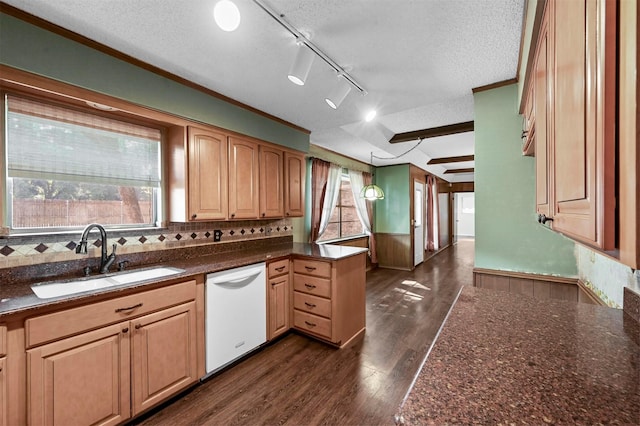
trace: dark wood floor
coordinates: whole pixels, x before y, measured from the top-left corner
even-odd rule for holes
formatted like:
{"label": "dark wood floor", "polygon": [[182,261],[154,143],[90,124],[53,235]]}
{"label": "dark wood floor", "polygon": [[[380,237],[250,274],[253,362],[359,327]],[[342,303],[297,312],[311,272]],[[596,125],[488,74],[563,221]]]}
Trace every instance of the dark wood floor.
{"label": "dark wood floor", "polygon": [[303,425],[369,425],[394,424],[393,416],[412,382],[441,324],[461,286],[472,285],[472,272],[474,260],[474,243],[468,240],[460,242],[436,255],[411,272],[378,269],[367,273],[367,327],[365,337],[345,348],[339,350],[303,336],[292,333],[231,368],[208,380],[155,413],[135,422],[146,425],[273,425],[280,424]]}

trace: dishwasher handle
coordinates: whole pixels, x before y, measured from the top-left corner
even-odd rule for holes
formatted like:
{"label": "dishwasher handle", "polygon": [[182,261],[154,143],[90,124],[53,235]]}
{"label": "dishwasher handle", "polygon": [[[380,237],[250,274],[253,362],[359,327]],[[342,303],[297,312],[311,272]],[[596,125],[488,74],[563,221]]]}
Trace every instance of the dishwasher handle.
{"label": "dishwasher handle", "polygon": [[231,272],[227,274],[221,274],[216,276],[212,276],[207,279],[207,283],[218,284],[234,284],[241,283],[245,281],[258,275],[264,271],[264,267],[262,266],[252,268],[235,272]]}

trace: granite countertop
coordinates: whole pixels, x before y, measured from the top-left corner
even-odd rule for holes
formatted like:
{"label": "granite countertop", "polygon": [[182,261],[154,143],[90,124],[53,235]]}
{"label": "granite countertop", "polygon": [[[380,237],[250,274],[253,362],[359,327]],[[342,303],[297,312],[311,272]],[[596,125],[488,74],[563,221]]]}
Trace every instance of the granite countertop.
{"label": "granite countertop", "polygon": [[136,268],[128,269],[124,272],[131,272],[140,269],[158,266],[172,267],[185,270],[184,272],[164,277],[91,291],[53,298],[41,299],[36,296],[31,289],[31,285],[43,281],[37,277],[33,277],[29,282],[4,280],[0,286],[0,318],[8,315],[53,305],[66,303],[72,301],[86,299],[109,293],[116,294],[123,291],[201,274],[205,274],[267,261],[292,255],[312,257],[318,259],[337,260],[359,254],[367,251],[367,249],[356,247],[323,245],[300,243],[293,243],[284,247],[275,247],[210,254],[197,257],[165,261],[159,264],[146,264]]}
{"label": "granite countertop", "polygon": [[396,423],[405,425],[434,424],[640,424],[640,328],[638,322],[621,310],[593,305],[555,300],[541,300],[514,294],[464,286],[443,325],[396,417]]}

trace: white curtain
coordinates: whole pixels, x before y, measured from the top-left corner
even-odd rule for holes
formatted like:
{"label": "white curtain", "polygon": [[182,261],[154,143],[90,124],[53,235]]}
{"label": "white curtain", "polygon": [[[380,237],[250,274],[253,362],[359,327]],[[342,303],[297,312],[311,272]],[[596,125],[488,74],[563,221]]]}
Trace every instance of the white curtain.
{"label": "white curtain", "polygon": [[357,214],[365,229],[365,234],[370,235],[372,231],[372,228],[367,210],[366,199],[360,196],[361,191],[364,186],[364,181],[362,171],[349,170],[350,183],[356,207]]}
{"label": "white curtain", "polygon": [[438,188],[437,182],[434,178],[433,184],[431,186],[432,207],[432,211],[427,214],[432,214],[433,220],[432,227],[433,227],[432,231],[433,239],[434,251],[439,250],[439,223]]}
{"label": "white curtain", "polygon": [[326,187],[326,189],[320,222],[320,226],[318,235],[321,237],[328,225],[334,209],[336,207],[341,185],[341,180],[342,168],[338,165],[332,163],[330,166]]}

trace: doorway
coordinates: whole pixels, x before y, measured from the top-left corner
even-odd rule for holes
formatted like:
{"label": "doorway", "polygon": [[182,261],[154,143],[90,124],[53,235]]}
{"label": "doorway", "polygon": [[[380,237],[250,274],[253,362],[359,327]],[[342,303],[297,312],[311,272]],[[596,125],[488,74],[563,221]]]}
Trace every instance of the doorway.
{"label": "doorway", "polygon": [[425,220],[424,209],[425,198],[424,185],[422,182],[415,180],[414,183],[414,256],[414,267],[424,261],[424,253],[425,249],[424,236],[424,224]]}
{"label": "doorway", "polygon": [[475,194],[471,192],[454,193],[454,241],[457,241],[461,239],[475,239]]}

